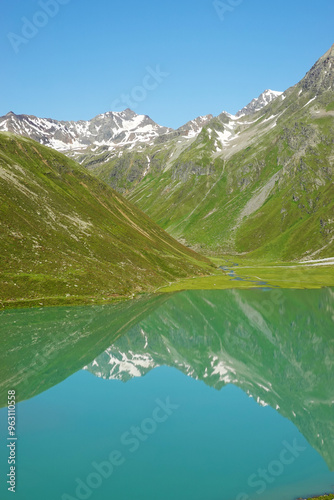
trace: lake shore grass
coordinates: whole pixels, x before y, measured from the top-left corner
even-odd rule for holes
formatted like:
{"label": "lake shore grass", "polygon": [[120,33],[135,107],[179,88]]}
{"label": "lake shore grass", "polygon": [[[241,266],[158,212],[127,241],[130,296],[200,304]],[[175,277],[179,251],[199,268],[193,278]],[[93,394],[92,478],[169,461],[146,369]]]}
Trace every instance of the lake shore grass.
{"label": "lake shore grass", "polygon": [[314,497],[305,499],[297,499],[300,500],[334,500],[334,494],[326,494],[318,497]]}
{"label": "lake shore grass", "polygon": [[212,260],[216,265],[220,267],[214,275],[203,277],[198,277],[183,279],[173,283],[166,287],[159,288],[158,291],[164,293],[185,290],[232,289],[268,288],[301,289],[317,289],[325,287],[334,287],[334,265],[323,265],[315,266],[293,262],[289,263],[261,263],[254,261],[241,260],[233,258],[221,259],[213,258]]}
{"label": "lake shore grass", "polygon": [[[153,290],[147,290],[147,294],[171,293],[188,290],[211,290],[267,288],[300,289],[317,289],[325,287],[334,287],[334,265],[326,265],[312,266],[308,264],[302,264],[295,262],[261,262],[238,256],[227,256],[223,258],[212,257],[211,260],[216,269],[207,266],[207,271],[211,271],[210,274],[181,279]],[[0,310],[20,308],[62,306],[116,303],[141,296],[144,293],[103,295],[98,293],[94,295],[71,295],[64,296],[60,295],[20,298],[9,300],[0,300]]]}
{"label": "lake shore grass", "polygon": [[[115,304],[129,300],[134,297],[126,295],[126,296],[109,297],[95,296],[58,296],[34,298],[20,299],[4,301],[0,301],[0,310],[15,309],[46,307],[71,306],[92,305]],[[138,297],[145,294],[138,294]]]}

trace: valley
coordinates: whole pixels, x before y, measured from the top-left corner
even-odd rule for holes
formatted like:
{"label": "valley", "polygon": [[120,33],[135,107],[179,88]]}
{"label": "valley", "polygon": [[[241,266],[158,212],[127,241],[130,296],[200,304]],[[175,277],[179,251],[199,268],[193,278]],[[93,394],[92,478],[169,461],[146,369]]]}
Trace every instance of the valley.
{"label": "valley", "polygon": [[148,117],[128,110],[100,115],[88,122],[58,122],[10,113],[0,119],[0,129],[28,136],[61,151],[77,161],[91,173],[121,193],[178,241],[200,253],[216,257],[227,255],[243,255],[264,262],[272,262],[327,258],[334,255],[333,163],[334,159],[334,45],[315,64],[301,81],[284,92],[266,91],[233,116],[225,111],[215,117],[209,114],[195,119],[175,130],[158,125]]}
{"label": "valley", "polygon": [[0,500],[39,500],[334,500],[334,89],[333,0],[270,3],[235,0],[204,2],[72,2],[68,0],[19,1],[2,5],[0,145]]}

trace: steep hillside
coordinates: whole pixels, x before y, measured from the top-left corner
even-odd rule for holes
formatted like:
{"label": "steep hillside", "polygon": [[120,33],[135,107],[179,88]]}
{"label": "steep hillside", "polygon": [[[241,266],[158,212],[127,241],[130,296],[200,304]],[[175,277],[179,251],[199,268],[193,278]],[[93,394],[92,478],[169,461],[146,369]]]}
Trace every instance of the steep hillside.
{"label": "steep hillside", "polygon": [[73,161],[62,155],[29,139],[15,136],[9,133],[0,133],[0,251],[1,255],[0,298],[2,305],[16,304],[25,299],[25,304],[56,303],[62,300],[69,303],[77,301],[124,296],[137,292],[148,291],[177,278],[200,273],[209,268],[206,260],[178,243],[136,208]]}
{"label": "steep hillside", "polygon": [[[173,236],[195,247],[214,252],[246,253],[275,260],[280,259],[288,260],[306,257],[317,258],[333,256],[334,249],[334,45],[313,67],[301,82],[289,89],[258,112],[237,118],[224,113],[213,119],[205,126],[189,147],[171,156],[160,150],[153,158],[161,158],[152,175],[149,171],[144,179],[128,192],[127,196]],[[106,178],[102,167],[98,174]]]}

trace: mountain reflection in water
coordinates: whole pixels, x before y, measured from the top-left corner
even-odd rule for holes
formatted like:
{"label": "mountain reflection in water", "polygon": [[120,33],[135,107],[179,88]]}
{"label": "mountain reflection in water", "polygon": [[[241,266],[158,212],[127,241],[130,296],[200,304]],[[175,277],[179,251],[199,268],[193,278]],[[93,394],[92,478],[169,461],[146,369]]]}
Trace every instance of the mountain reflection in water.
{"label": "mountain reflection in water", "polygon": [[[41,468],[40,455],[47,440],[50,450],[44,455],[45,481],[57,479],[57,488],[49,499],[60,499],[63,491],[74,491],[76,475],[88,474],[91,460],[102,460],[107,449],[132,425],[153,413],[156,398],[165,401],[168,396],[182,407],[141,449],[140,453],[94,496],[98,500],[114,498],[144,500],[170,498],[170,474],[176,484],[186,484],[175,500],[216,498],[217,490],[227,494],[218,500],[235,500],[241,488],[247,487],[247,477],[281,453],[288,436],[302,440],[299,430],[311,446],[301,459],[274,483],[261,499],[293,499],[293,495],[307,493],[322,493],[317,488],[330,484],[332,477],[327,469],[334,470],[334,367],[334,294],[332,289],[310,290],[258,290],[193,291],[142,298],[114,305],[50,308],[6,311],[0,315],[2,350],[0,354],[0,404],[6,406],[8,388],[17,390],[20,437],[20,477],[25,489],[17,493],[18,500],[29,498],[29,487],[36,500],[45,500],[45,483],[36,486],[31,467]],[[148,486],[145,466],[149,475],[153,469],[164,482],[166,490],[156,496],[154,478]],[[198,463],[198,480],[190,489],[187,472],[196,456]],[[245,454],[241,470],[234,466],[240,459],[240,448]],[[130,474],[137,476],[135,481],[127,481]],[[203,497],[208,487],[213,496]],[[245,394],[253,398],[257,404],[246,398]],[[0,416],[6,420],[4,407]],[[33,430],[37,424],[39,429],[36,435]],[[231,448],[224,449],[226,440]],[[172,460],[181,461],[177,467]]]}

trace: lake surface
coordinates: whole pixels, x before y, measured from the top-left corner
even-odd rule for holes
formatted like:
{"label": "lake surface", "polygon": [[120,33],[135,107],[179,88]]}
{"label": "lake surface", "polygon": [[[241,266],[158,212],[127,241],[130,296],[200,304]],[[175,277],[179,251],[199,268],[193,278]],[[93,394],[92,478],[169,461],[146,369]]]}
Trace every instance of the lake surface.
{"label": "lake surface", "polygon": [[17,397],[16,488],[15,499],[20,500],[113,500],[289,500],[334,491],[334,290],[296,290],[264,290],[194,291],[141,299],[114,306],[69,307],[6,311],[0,317],[2,351],[0,355],[0,499],[13,498],[7,488],[5,475],[8,471],[7,424],[7,391],[15,388]]}

